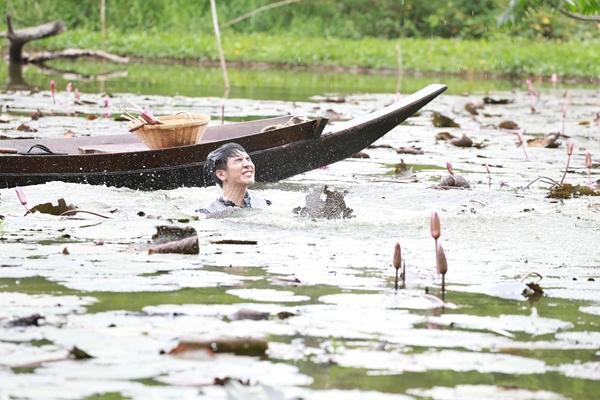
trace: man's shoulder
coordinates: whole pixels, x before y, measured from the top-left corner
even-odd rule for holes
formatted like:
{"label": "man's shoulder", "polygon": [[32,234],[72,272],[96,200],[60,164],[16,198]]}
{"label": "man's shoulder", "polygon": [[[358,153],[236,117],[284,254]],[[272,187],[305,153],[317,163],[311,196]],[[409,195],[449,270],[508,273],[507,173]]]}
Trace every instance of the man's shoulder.
{"label": "man's shoulder", "polygon": [[250,207],[253,208],[265,208],[271,205],[272,203],[271,201],[256,193],[252,191],[248,191],[248,193],[250,201]]}

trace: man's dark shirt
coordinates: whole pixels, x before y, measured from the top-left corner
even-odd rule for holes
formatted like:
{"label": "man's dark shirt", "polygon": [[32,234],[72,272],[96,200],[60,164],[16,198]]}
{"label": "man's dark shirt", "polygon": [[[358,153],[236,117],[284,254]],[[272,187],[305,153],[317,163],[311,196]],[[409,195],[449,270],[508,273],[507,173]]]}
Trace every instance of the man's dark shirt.
{"label": "man's dark shirt", "polygon": [[247,191],[243,201],[243,205],[240,207],[231,201],[223,198],[222,196],[204,208],[197,211],[209,217],[220,217],[227,216],[237,209],[244,208],[256,208],[261,209],[271,205],[271,201],[262,198]]}

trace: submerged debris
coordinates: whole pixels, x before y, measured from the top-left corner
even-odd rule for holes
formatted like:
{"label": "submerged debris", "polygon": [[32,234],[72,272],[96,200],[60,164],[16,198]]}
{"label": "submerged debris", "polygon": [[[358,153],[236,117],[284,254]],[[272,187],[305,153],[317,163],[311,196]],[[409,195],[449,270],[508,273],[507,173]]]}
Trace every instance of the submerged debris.
{"label": "submerged debris", "polygon": [[450,140],[451,144],[457,147],[472,147],[473,145],[473,140],[464,134],[463,134],[461,138],[454,138]]}
{"label": "submerged debris", "polygon": [[[322,191],[316,190],[312,190],[305,196],[306,205],[303,207],[297,207],[292,210],[293,213],[300,217],[311,218],[324,218],[328,219],[351,218],[353,210],[347,207],[343,196],[348,192],[339,192],[335,190],[329,190],[327,186],[325,186]],[[322,193],[326,196],[325,201],[321,197]]]}

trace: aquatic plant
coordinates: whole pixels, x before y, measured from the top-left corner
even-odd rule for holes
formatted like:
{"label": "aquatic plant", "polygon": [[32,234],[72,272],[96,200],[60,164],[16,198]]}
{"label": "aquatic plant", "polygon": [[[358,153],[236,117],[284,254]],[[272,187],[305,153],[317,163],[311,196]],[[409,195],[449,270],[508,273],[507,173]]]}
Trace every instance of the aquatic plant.
{"label": "aquatic plant", "polygon": [[450,174],[450,175],[454,175],[454,171],[452,166],[450,162],[446,162],[446,167],[447,169]]}
{"label": "aquatic plant", "polygon": [[518,143],[517,141],[517,147],[521,146],[523,150],[525,157],[526,160],[529,161],[528,155],[525,148],[525,142],[523,134],[524,134],[524,129],[520,129],[516,131]]}
{"label": "aquatic plant", "polygon": [[435,211],[431,213],[430,226],[431,236],[433,237],[437,245],[437,240],[441,235],[441,231],[440,222],[438,214]]}
{"label": "aquatic plant", "polygon": [[441,244],[436,242],[436,260],[437,272],[442,275],[442,299],[444,298],[445,292],[445,275],[448,269],[447,260],[443,248]]}
{"label": "aquatic plant", "polygon": [[399,270],[402,264],[401,249],[399,242],[398,241],[395,245],[394,249],[393,262],[393,268],[394,266],[396,272],[395,277],[395,290],[398,290],[398,286]]}
{"label": "aquatic plant", "polygon": [[50,90],[53,103],[57,103],[55,101],[55,94],[56,84],[55,80],[50,80],[49,85],[49,90]]}
{"label": "aquatic plant", "polygon": [[530,102],[531,112],[533,113],[537,112],[536,108],[539,98],[540,94],[535,89],[531,80],[532,79],[527,79],[526,82],[528,89],[528,93],[530,98]]}
{"label": "aquatic plant", "polygon": [[573,153],[573,151],[574,145],[572,141],[568,141],[566,145],[566,150],[568,158],[567,159],[567,163],[562,177],[558,185],[562,185],[564,181],[570,162],[571,157]]}
{"label": "aquatic plant", "polygon": [[585,164],[587,171],[589,180],[591,185],[591,169],[593,164],[592,159],[591,153],[588,151],[586,151],[585,154]]}
{"label": "aquatic plant", "polygon": [[488,177],[488,186],[491,187],[491,174],[488,164],[486,164],[488,163],[484,164]]}
{"label": "aquatic plant", "polygon": [[569,107],[569,93],[568,90],[565,94],[565,102],[563,105],[561,115],[561,135],[563,135],[564,137],[565,131],[565,127],[566,117]]}
{"label": "aquatic plant", "polygon": [[31,213],[31,211],[27,206],[27,198],[24,191],[21,187],[17,187],[16,186],[15,191],[20,202],[27,211],[28,212],[24,215]]}

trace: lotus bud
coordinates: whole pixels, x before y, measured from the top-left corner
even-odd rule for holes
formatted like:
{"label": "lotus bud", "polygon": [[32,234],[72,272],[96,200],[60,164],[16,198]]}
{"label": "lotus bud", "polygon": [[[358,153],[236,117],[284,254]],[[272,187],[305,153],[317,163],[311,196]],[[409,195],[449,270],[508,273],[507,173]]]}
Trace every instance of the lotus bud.
{"label": "lotus bud", "polygon": [[517,136],[519,145],[523,145],[525,143],[524,134],[523,136],[524,130],[522,129],[520,129],[516,131]]}
{"label": "lotus bud", "polygon": [[103,105],[102,105],[104,108],[108,108],[110,105],[110,101],[108,97],[104,97],[103,100]]}
{"label": "lotus bud", "polygon": [[574,146],[573,142],[569,141],[566,145],[566,151],[568,156],[571,156],[573,153]]}
{"label": "lotus bud", "polygon": [[78,89],[75,89],[75,100],[76,102],[80,102],[81,100],[81,94]]}
{"label": "lotus bud", "polygon": [[555,73],[554,72],[551,76],[551,81],[554,85],[555,84],[558,82],[558,75]]}
{"label": "lotus bud", "polygon": [[68,82],[66,86],[66,90],[69,94],[70,93],[73,91],[73,84],[70,82]]}
{"label": "lotus bud", "polygon": [[588,170],[592,168],[592,164],[593,164],[592,160],[592,156],[590,152],[588,151],[586,151],[585,154],[585,165]]}
{"label": "lotus bud", "polygon": [[55,96],[56,82],[54,80],[50,80],[49,85],[49,87],[51,94],[53,102],[55,102]]}
{"label": "lotus bud", "polygon": [[27,199],[24,191],[21,187],[17,187],[16,186],[15,191],[20,202],[23,206],[26,206],[27,204]]}
{"label": "lotus bud", "polygon": [[446,274],[448,269],[447,260],[442,246],[441,243],[437,243],[436,248],[436,258],[437,270],[439,274],[444,275]]}
{"label": "lotus bud", "polygon": [[436,211],[432,212],[430,222],[430,226],[431,236],[436,240],[441,236],[441,232],[439,216],[438,215]]}
{"label": "lotus bud", "polygon": [[451,175],[454,175],[454,171],[451,163],[449,162],[447,162],[446,165],[446,167],[448,171]]}
{"label": "lotus bud", "polygon": [[401,254],[401,247],[399,243],[397,242],[394,249],[393,264],[394,268],[397,270],[401,267],[401,263],[402,259]]}

